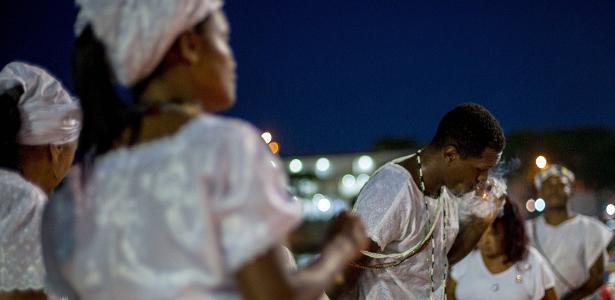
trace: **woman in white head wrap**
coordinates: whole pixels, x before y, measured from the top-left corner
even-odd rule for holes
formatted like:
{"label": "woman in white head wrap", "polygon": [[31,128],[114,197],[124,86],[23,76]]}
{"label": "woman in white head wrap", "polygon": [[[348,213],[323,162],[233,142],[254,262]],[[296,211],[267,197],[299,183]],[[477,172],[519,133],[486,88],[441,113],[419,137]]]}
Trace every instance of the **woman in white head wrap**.
{"label": "woman in white head wrap", "polygon": [[[62,289],[71,288],[74,297],[90,299],[313,299],[320,296],[322,292],[365,245],[365,235],[357,218],[348,215],[340,216],[319,260],[304,269],[290,274],[280,255],[280,245],[287,235],[300,221],[300,205],[288,195],[281,162],[269,152],[255,128],[242,121],[207,114],[227,109],[235,100],[235,63],[228,43],[229,29],[219,0],[79,0],[78,36],[74,57],[75,85],[84,107],[84,130],[81,141],[86,156],[80,170],[69,175],[69,191],[61,193],[73,198],[49,209],[51,227],[72,229],[74,234],[57,235],[51,243],[51,263],[59,278],[53,285]],[[114,91],[113,82],[131,89],[133,100],[120,100]],[[75,214],[63,216],[72,207]]]}
{"label": "woman in white head wrap", "polygon": [[594,218],[574,213],[569,208],[568,203],[573,191],[575,176],[573,172],[562,166],[554,164],[535,176],[535,184],[539,197],[545,200],[546,206],[543,214],[527,223],[530,240],[536,249],[541,252],[550,265],[555,277],[555,291],[564,299],[581,299],[590,295],[600,287],[604,281],[603,277],[607,255],[606,250],[613,234],[604,224]]}
{"label": "woman in white head wrap", "polygon": [[44,285],[45,273],[41,254],[40,231],[42,213],[49,193],[56,187],[65,176],[72,162],[76,147],[81,124],[81,115],[78,102],[67,93],[59,82],[41,68],[18,62],[14,62],[5,66],[0,73],[0,299],[45,299]]}

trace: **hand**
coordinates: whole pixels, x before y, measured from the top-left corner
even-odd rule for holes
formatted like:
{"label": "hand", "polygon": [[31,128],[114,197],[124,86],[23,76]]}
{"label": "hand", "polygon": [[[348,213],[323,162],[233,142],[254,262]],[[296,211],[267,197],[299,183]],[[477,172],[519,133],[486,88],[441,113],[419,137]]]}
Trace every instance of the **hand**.
{"label": "hand", "polygon": [[332,251],[344,256],[348,261],[352,261],[360,256],[360,251],[365,250],[368,246],[368,238],[364,227],[361,220],[357,217],[349,213],[343,212],[334,219],[327,234],[327,239],[325,248],[323,252],[327,252]]}

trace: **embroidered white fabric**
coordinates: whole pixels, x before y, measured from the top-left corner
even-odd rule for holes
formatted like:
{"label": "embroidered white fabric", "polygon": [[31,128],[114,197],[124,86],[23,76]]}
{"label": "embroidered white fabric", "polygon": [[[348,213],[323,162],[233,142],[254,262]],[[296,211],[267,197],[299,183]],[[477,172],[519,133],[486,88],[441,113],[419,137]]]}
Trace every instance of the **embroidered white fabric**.
{"label": "embroidered white fabric", "polygon": [[65,277],[83,299],[241,299],[232,275],[245,264],[273,246],[280,244],[301,219],[300,204],[287,193],[286,176],[277,157],[272,155],[254,128],[241,121],[208,115],[204,115],[187,124],[173,136],[130,148],[116,150],[96,160],[85,189],[81,189],[79,168],[69,174],[69,185],[74,195],[75,215],[74,223],[75,237],[72,255],[61,268]]}
{"label": "embroidered white fabric", "polygon": [[[554,276],[540,253],[532,247],[529,247],[528,256],[502,272],[494,274],[489,271],[485,265],[479,250],[475,250],[459,262],[452,267],[451,276],[456,282],[456,286],[455,295],[457,300],[489,300],[493,299],[504,300],[538,300],[543,298],[546,290],[554,287]],[[520,280],[517,280],[516,276],[520,276]]]}
{"label": "embroidered white fabric", "polygon": [[[363,188],[355,206],[355,212],[365,224],[369,238],[380,246],[379,253],[400,253],[410,248],[422,239],[427,227],[427,214],[433,219],[437,209],[437,200],[424,196],[413,180],[410,173],[397,163],[388,163],[377,172]],[[362,274],[353,290],[343,295],[341,299],[429,299],[431,286],[429,276],[430,263],[428,258],[431,254],[431,241],[423,249],[399,265],[386,269],[366,270]],[[444,269],[448,251],[452,245],[459,230],[458,209],[456,200],[446,188],[438,201],[445,201],[447,228],[447,239],[445,244],[441,243],[444,235],[442,217],[434,230],[435,252],[434,287],[437,288],[433,299],[442,299],[445,285],[443,281]],[[386,263],[391,261],[379,258],[375,263]],[[425,201],[428,201],[428,213],[425,209]]]}
{"label": "embroidered white fabric", "polygon": [[92,25],[95,34],[105,46],[107,57],[116,79],[125,86],[131,86],[153,72],[176,39],[181,33],[202,21],[211,13],[223,5],[222,0],[75,0],[80,9],[75,27],[78,36],[88,24]]}
{"label": "embroidered white fabric", "polygon": [[0,73],[0,93],[20,85],[24,91],[18,103],[22,121],[21,128],[18,134],[18,143],[24,145],[64,144],[72,142],[78,139],[81,128],[82,117],[79,102],[74,98],[63,88],[62,84],[44,70],[35,66],[20,62],[13,62],[6,65]]}
{"label": "embroidered white fabric", "polygon": [[0,291],[31,290],[43,290],[45,280],[45,271],[42,259],[40,237],[40,230],[42,214],[47,198],[43,191],[16,173],[11,171],[0,169]]}
{"label": "embroidered white fabric", "polygon": [[[594,262],[600,257],[607,259],[606,249],[613,236],[613,232],[600,222],[592,217],[578,215],[573,218],[566,221],[557,226],[553,226],[546,223],[543,216],[527,221],[527,231],[531,242],[535,245],[535,239],[537,238],[545,254],[555,267],[558,273],[565,277],[566,280],[576,288],[582,285],[589,277],[589,270]],[[558,296],[563,296],[570,291],[564,283],[559,280],[557,276],[555,278],[555,289]],[[537,237],[533,236],[532,223],[536,222],[536,231]]]}

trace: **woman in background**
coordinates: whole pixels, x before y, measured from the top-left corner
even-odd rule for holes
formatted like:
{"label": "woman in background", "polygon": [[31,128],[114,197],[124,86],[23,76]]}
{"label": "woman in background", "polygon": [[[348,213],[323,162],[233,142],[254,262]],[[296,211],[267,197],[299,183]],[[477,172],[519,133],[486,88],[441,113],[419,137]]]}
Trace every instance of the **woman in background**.
{"label": "woman in background", "polygon": [[521,300],[525,299],[530,300],[557,300],[554,290],[554,278],[543,258],[536,250],[529,246],[523,219],[516,204],[512,203],[506,194],[503,210],[484,234],[478,244],[478,249],[472,252],[458,263],[453,266],[447,287],[447,298],[453,300],[476,299]]}
{"label": "woman in background", "polygon": [[47,295],[44,289],[45,281],[45,270],[41,254],[40,231],[43,209],[48,196],[66,175],[73,160],[81,125],[81,114],[78,102],[68,94],[58,81],[41,68],[20,62],[12,62],[4,67],[0,73],[0,299],[46,299]]}

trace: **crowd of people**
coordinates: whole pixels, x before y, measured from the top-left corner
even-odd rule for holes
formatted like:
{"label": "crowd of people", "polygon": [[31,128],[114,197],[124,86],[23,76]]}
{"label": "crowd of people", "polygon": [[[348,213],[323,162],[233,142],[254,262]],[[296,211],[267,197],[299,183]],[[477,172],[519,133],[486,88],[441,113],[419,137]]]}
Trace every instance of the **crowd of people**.
{"label": "crowd of people", "polygon": [[525,222],[516,203],[510,200],[505,181],[489,172],[499,163],[506,144],[504,132],[496,118],[483,106],[473,103],[460,104],[444,114],[430,143],[416,152],[382,165],[364,186],[352,211],[335,216],[317,258],[299,269],[294,263],[289,237],[301,222],[301,204],[288,193],[287,178],[279,158],[270,152],[253,126],[241,120],[214,115],[231,107],[235,101],[235,63],[229,43],[229,26],[220,0],[76,0],[80,10],[75,27],[77,36],[73,51],[74,97],[42,67],[16,61],[5,66],[0,73],[0,299],[455,299],[584,299],[603,285],[611,232],[598,220],[572,212],[567,204],[574,190],[574,172],[555,163],[536,175],[535,188],[548,205],[542,216]]}

